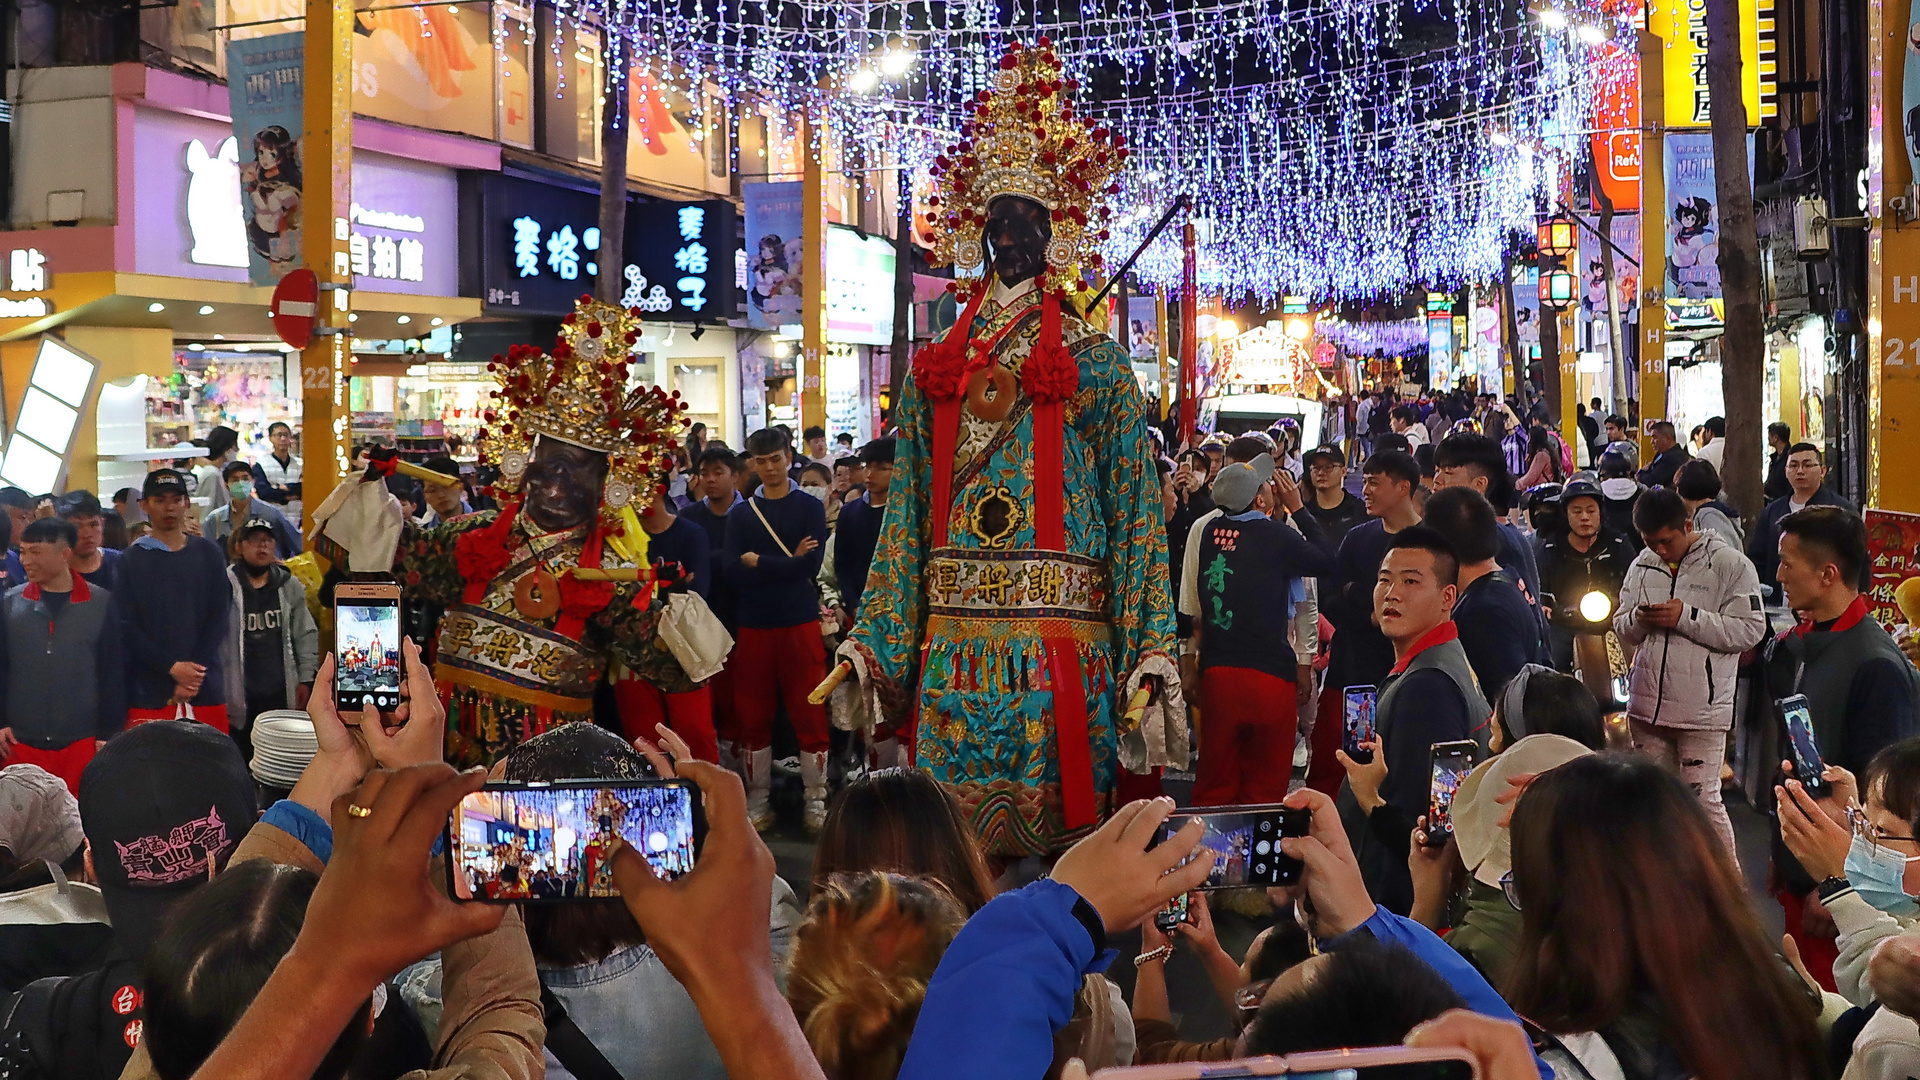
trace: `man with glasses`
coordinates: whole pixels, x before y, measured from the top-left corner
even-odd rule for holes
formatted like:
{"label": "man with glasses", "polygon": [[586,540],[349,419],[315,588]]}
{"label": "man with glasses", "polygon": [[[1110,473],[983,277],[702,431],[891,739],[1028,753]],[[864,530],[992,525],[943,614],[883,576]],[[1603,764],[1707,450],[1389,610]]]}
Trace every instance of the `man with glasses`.
{"label": "man with glasses", "polygon": [[1857,515],[1857,507],[1824,486],[1827,472],[1820,449],[1810,442],[1795,443],[1787,449],[1784,471],[1791,490],[1788,494],[1769,503],[1764,509],[1748,541],[1747,554],[1754,564],[1762,584],[1771,586],[1775,603],[1783,600],[1783,591],[1778,572],[1782,519],[1811,506],[1835,506]]}

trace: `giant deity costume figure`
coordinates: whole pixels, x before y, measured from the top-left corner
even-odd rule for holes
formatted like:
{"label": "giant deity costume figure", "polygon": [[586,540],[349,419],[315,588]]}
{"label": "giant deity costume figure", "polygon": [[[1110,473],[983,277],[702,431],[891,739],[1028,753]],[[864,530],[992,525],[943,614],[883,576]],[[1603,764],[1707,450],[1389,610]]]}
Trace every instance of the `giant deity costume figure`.
{"label": "giant deity costume figure", "polygon": [[[945,339],[918,352],[900,405],[896,479],[857,624],[841,649],[875,715],[892,723],[925,769],[957,795],[988,850],[1005,856],[1060,850],[1111,810],[1121,766],[1135,772],[1187,759],[1162,513],[1143,400],[1123,349],[1085,322],[1070,298],[1083,265],[1096,266],[1106,209],[1098,205],[1125,157],[1119,138],[1076,117],[1057,58],[1044,38],[1035,48],[1012,47],[974,103],[959,142],[935,161],[940,254],[960,269],[988,265],[988,276],[959,284],[965,309]],[[1146,700],[1156,685],[1162,701],[1142,710],[1121,703]]]}
{"label": "giant deity costume figure", "polygon": [[[313,516],[336,565],[342,548],[354,572],[391,570],[407,598],[443,604],[433,675],[448,712],[447,759],[459,765],[491,764],[521,742],[563,722],[592,721],[595,688],[621,667],[672,691],[694,687],[655,636],[655,575],[671,580],[677,567],[650,568],[637,511],[662,496],[684,410],[677,397],[654,387],[628,388],[628,354],[640,331],[640,313],[582,298],[551,351],[518,345],[488,365],[498,385],[487,412],[486,454],[500,470],[499,510],[466,515],[427,529],[408,524],[383,483],[341,484]],[[393,471],[391,462],[375,462],[362,481]]]}

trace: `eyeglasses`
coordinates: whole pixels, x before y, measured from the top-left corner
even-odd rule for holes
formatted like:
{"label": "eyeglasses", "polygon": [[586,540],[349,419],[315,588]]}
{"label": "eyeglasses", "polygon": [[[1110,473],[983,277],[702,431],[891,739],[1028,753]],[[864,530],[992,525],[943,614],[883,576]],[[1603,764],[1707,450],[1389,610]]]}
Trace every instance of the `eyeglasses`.
{"label": "eyeglasses", "polygon": [[1237,989],[1234,994],[1234,1004],[1243,1028],[1259,1010],[1272,983],[1273,979],[1265,979],[1248,984]]}
{"label": "eyeglasses", "polygon": [[1854,806],[1847,806],[1845,810],[1846,823],[1853,834],[1877,847],[1883,842],[1916,842],[1916,838],[1910,835],[1904,836],[1890,834],[1870,820],[1864,810]]}
{"label": "eyeglasses", "polygon": [[1521,906],[1515,885],[1512,871],[1509,870],[1501,875],[1498,883],[1510,906],[1517,911],[1521,910]]}

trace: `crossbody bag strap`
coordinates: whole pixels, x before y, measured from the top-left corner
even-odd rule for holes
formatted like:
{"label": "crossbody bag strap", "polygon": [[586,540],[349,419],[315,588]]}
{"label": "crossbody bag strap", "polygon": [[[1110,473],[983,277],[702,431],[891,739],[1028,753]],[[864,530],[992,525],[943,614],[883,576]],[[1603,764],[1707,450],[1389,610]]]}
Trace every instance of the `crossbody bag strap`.
{"label": "crossbody bag strap", "polygon": [[790,558],[793,557],[793,553],[774,529],[759,507],[758,500],[750,495],[749,500],[749,506],[784,555]]}
{"label": "crossbody bag strap", "polygon": [[578,1080],[624,1080],[622,1074],[614,1067],[570,1017],[555,993],[542,980],[541,997],[546,1029],[545,1046],[561,1064]]}

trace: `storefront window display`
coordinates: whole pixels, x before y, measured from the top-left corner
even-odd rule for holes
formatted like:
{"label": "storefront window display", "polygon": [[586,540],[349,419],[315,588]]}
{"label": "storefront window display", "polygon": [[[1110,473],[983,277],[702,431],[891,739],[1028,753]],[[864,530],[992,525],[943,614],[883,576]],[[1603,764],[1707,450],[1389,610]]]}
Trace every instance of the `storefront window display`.
{"label": "storefront window display", "polygon": [[204,436],[214,426],[227,426],[240,434],[240,454],[249,460],[268,452],[267,430],[274,422],[286,422],[298,431],[301,419],[299,401],[287,394],[288,355],[278,343],[236,343],[203,350],[177,350],[172,374],[169,378],[147,380],[148,446],[167,446]]}

